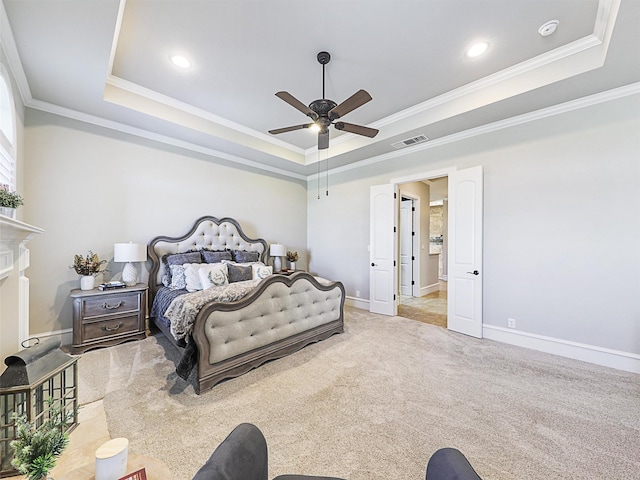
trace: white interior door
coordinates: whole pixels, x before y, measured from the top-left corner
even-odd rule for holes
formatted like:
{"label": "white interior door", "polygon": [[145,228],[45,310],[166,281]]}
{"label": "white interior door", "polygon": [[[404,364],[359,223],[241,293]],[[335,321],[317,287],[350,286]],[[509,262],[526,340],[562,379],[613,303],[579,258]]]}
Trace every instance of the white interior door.
{"label": "white interior door", "polygon": [[395,292],[397,288],[397,278],[395,261],[397,257],[397,239],[396,230],[398,211],[397,186],[390,184],[370,187],[370,299],[369,303],[371,312],[389,315],[397,315],[397,305]]}
{"label": "white interior door", "polygon": [[475,167],[450,173],[448,191],[449,200],[448,231],[448,329],[479,338],[482,338],[482,228],[483,196],[483,173],[482,166]]}
{"label": "white interior door", "polygon": [[401,295],[412,296],[413,292],[412,286],[413,284],[413,265],[412,261],[413,255],[413,200],[401,200],[400,219],[400,291]]}

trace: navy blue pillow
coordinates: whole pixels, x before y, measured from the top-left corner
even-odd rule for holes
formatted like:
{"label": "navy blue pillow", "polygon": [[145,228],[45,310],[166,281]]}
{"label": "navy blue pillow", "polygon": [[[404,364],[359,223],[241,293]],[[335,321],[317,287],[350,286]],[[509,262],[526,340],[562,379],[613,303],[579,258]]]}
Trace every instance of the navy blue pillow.
{"label": "navy blue pillow", "polygon": [[229,263],[227,264],[229,279],[229,283],[250,280],[253,278],[252,270],[252,266],[245,266],[237,265]]}
{"label": "navy blue pillow", "polygon": [[253,252],[237,250],[232,250],[234,262],[240,263],[257,262],[259,259],[259,252]]}
{"label": "navy blue pillow", "polygon": [[220,263],[224,260],[232,261],[233,260],[231,252],[227,250],[217,251],[213,251],[204,249],[200,252],[205,263]]}

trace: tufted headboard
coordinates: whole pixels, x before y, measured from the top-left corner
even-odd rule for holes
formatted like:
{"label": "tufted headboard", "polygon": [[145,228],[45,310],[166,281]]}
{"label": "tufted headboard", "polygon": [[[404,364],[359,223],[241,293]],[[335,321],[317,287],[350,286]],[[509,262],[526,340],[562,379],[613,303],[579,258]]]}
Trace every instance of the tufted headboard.
{"label": "tufted headboard", "polygon": [[267,249],[267,242],[263,239],[252,239],[246,236],[238,222],[231,218],[224,218],[220,219],[210,216],[205,216],[196,220],[188,233],[180,237],[159,236],[151,240],[148,245],[148,253],[152,262],[152,266],[149,277],[149,284],[150,304],[152,304],[157,290],[162,284],[162,278],[164,274],[164,268],[162,257],[167,254],[179,253],[202,249],[219,250],[232,250],[255,251],[260,252],[260,260],[266,263]]}

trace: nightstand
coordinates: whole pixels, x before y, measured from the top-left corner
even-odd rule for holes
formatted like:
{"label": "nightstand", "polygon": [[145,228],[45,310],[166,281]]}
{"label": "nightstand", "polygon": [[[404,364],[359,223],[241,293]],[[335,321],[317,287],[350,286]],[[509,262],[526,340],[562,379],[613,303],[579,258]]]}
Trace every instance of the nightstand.
{"label": "nightstand", "polygon": [[101,291],[97,289],[83,291],[78,289],[71,291],[70,295],[73,300],[73,342],[71,348],[72,354],[83,353],[92,348],[110,346],[131,340],[137,340],[146,338],[146,302],[147,286],[142,283],[135,286],[118,289]]}

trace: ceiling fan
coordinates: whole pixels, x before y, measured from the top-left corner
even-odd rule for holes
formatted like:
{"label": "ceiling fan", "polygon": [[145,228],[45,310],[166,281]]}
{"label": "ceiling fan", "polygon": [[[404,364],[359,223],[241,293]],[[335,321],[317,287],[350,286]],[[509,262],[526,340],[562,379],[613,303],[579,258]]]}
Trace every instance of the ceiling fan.
{"label": "ceiling fan", "polygon": [[332,100],[325,98],[325,66],[331,59],[329,52],[322,51],[317,54],[317,59],[323,68],[322,99],[315,100],[307,106],[286,91],[278,91],[275,95],[311,118],[314,122],[271,130],[269,130],[269,134],[278,134],[313,127],[318,128],[318,150],[327,149],[329,145],[329,132],[328,127],[333,124],[336,129],[372,138],[377,135],[378,129],[352,124],[336,120],[373,99],[366,91],[361,89],[339,105]]}

